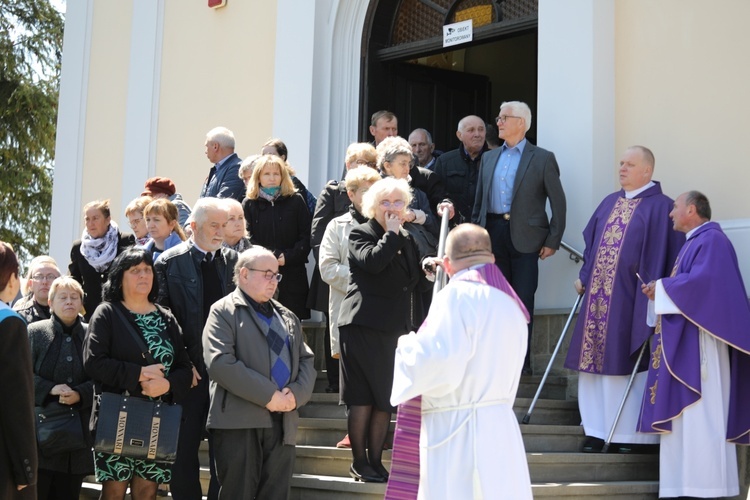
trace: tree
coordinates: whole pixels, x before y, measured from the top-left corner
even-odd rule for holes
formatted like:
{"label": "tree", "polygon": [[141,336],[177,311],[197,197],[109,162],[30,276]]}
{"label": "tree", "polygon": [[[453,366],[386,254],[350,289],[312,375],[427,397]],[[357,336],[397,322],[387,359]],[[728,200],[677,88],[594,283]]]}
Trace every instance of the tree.
{"label": "tree", "polygon": [[0,240],[13,244],[21,262],[27,262],[32,257],[48,253],[52,194],[52,181],[60,71],[64,22],[62,14],[47,0],[0,0],[0,208]]}

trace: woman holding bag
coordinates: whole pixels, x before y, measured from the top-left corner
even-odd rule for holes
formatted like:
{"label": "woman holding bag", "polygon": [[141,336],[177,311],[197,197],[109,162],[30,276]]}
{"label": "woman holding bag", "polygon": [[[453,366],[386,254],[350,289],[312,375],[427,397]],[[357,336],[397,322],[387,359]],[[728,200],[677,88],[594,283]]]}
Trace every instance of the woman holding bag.
{"label": "woman holding bag", "polygon": [[79,499],[83,478],[93,472],[93,464],[88,424],[93,398],[93,384],[83,369],[82,347],[87,325],[82,322],[83,300],[83,290],[79,283],[70,276],[56,278],[50,288],[48,298],[51,318],[30,324],[28,330],[34,374],[35,403],[38,414],[50,416],[71,406],[78,418],[78,426],[73,425],[74,436],[71,432],[67,440],[81,439],[78,447],[73,443],[62,450],[49,448],[43,443],[39,443],[39,468],[37,488],[39,500]]}
{"label": "woman holding bag", "polygon": [[[181,339],[181,330],[172,314],[154,303],[158,289],[149,252],[140,248],[129,248],[117,257],[110,268],[108,279],[103,288],[103,300],[92,316],[84,344],[84,368],[94,381],[97,395],[103,392],[122,394],[127,393],[136,398],[160,398],[167,402],[178,402],[190,389],[192,377],[191,363]],[[134,500],[156,498],[157,484],[168,483],[171,478],[170,465],[145,459],[133,459],[119,455],[96,452],[94,457],[97,481],[103,482],[102,499],[123,499],[129,485]],[[145,344],[149,353],[144,353],[139,344]]]}

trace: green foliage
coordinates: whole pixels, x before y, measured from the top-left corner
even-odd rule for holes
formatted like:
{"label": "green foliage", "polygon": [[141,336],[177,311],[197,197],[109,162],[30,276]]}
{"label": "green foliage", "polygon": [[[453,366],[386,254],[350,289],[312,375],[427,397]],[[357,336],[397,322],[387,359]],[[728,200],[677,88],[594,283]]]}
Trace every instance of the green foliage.
{"label": "green foliage", "polygon": [[46,0],[0,0],[0,240],[12,243],[22,262],[48,251],[52,193],[52,167],[54,156],[58,93],[64,21],[62,14]]}

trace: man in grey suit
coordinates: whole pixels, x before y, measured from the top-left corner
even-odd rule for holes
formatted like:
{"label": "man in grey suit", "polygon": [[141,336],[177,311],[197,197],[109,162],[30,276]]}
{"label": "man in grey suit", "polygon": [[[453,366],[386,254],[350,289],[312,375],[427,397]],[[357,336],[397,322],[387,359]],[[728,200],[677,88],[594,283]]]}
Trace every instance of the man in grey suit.
{"label": "man in grey suit", "polygon": [[[497,120],[499,138],[505,141],[502,147],[483,154],[477,186],[477,194],[473,209],[472,222],[486,228],[490,235],[496,263],[521,299],[532,317],[529,327],[529,345],[523,370],[524,374],[531,374],[530,357],[531,335],[533,328],[534,296],[538,283],[538,259],[544,259],[553,255],[559,247],[565,227],[566,204],[565,195],[561,185],[559,168],[553,153],[532,144],[526,140],[525,136],[531,125],[531,112],[527,104],[519,101],[503,102]],[[548,217],[546,210],[547,199],[550,204],[552,216]]]}
{"label": "man in grey suit", "polygon": [[299,319],[288,309],[272,298],[281,279],[278,262],[272,252],[255,245],[241,254],[233,271],[238,289],[212,306],[203,333],[203,355],[210,379],[211,401],[207,425],[214,438],[216,468],[221,487],[218,499],[244,499],[283,500],[289,498],[295,455],[296,434],[299,418],[297,409],[309,401],[317,374],[313,366],[313,353],[305,343]]}

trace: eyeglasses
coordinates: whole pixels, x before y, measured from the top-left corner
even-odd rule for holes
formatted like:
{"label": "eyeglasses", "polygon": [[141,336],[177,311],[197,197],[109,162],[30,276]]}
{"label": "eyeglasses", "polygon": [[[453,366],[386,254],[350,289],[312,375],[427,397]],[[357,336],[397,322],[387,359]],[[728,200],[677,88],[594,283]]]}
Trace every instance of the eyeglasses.
{"label": "eyeglasses", "polygon": [[60,276],[53,274],[35,274],[32,276],[32,280],[41,282],[42,281],[53,281]]}
{"label": "eyeglasses", "polygon": [[137,219],[133,219],[129,221],[129,223],[130,227],[134,227],[140,224],[143,220],[143,218],[139,218]]}
{"label": "eyeglasses", "polygon": [[515,116],[509,115],[501,115],[496,118],[496,122],[504,124],[507,120],[509,118],[514,118],[521,119],[522,117]]}
{"label": "eyeglasses", "polygon": [[251,268],[245,268],[251,271],[252,271],[264,273],[263,277],[268,281],[274,279],[278,282],[279,282],[283,279],[281,278],[283,277],[281,273],[277,273],[271,270],[263,270]]}
{"label": "eyeglasses", "polygon": [[395,208],[393,209],[399,210],[403,209],[405,206],[405,202],[402,200],[397,200],[393,202],[392,202],[388,200],[383,200],[380,202],[380,206],[386,209]]}
{"label": "eyeglasses", "polygon": [[360,166],[368,166],[372,168],[376,167],[375,163],[362,159],[358,159],[355,163]]}

